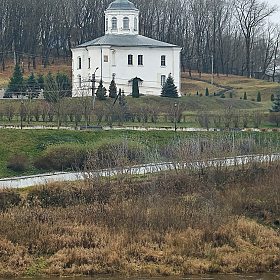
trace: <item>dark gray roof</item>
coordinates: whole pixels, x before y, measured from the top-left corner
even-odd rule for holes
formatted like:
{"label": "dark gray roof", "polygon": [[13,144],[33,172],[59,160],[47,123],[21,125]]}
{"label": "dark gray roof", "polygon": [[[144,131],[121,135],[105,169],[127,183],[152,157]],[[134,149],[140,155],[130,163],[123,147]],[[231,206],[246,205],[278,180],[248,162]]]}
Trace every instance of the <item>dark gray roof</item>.
{"label": "dark gray roof", "polygon": [[115,1],[111,3],[107,9],[108,10],[137,10],[134,4],[127,0],[115,0]]}
{"label": "dark gray roof", "polygon": [[91,41],[87,42],[75,47],[76,48],[94,46],[109,46],[128,47],[177,47],[176,45],[168,44],[170,43],[163,42],[153,39],[140,35],[119,35],[107,34],[107,35],[97,38]]}

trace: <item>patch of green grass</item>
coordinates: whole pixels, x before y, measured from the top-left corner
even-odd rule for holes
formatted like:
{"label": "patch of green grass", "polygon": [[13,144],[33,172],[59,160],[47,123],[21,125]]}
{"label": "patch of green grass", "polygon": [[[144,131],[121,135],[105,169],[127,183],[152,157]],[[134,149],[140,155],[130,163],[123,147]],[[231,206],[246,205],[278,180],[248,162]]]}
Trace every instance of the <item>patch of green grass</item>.
{"label": "patch of green grass", "polygon": [[[58,130],[14,130],[4,129],[0,130],[0,135],[2,142],[0,148],[0,177],[7,177],[42,173],[43,171],[34,168],[31,164],[28,170],[23,173],[12,171],[6,167],[9,159],[13,156],[17,154],[27,155],[31,162],[43,154],[43,153],[49,146],[56,145],[68,145],[97,148],[104,143],[113,143],[119,141],[128,141],[134,144],[138,143],[144,147],[146,147],[152,151],[154,150],[155,146],[161,147],[171,142],[182,141],[185,139],[192,137],[199,138],[210,138],[225,137],[222,135],[231,135],[231,132],[186,132],[180,131],[180,123],[176,134],[174,130],[168,131],[159,131],[155,130],[149,131],[143,131],[123,130],[119,131],[115,130],[105,131],[101,130],[95,131],[80,131]],[[241,132],[239,133],[235,133],[236,137],[247,137],[249,133],[250,137],[264,138],[267,137],[273,138],[274,143],[278,138],[280,133],[276,132]],[[268,123],[264,122],[262,127],[270,127]]]}
{"label": "patch of green grass", "polygon": [[35,264],[33,266],[29,267],[27,271],[25,272],[25,276],[32,277],[36,276],[40,276],[42,275],[42,271],[47,268],[47,258],[44,258],[43,256],[39,256],[41,257],[35,258],[34,262]]}

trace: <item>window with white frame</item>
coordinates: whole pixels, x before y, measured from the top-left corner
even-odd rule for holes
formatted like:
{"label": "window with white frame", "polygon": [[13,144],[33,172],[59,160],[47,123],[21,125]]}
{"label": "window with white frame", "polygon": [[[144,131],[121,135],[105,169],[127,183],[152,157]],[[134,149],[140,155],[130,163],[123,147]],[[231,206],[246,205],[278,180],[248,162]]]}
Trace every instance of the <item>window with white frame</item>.
{"label": "window with white frame", "polygon": [[81,67],[82,62],[81,57],[78,57],[78,69],[81,69],[82,65]]}
{"label": "window with white frame", "polygon": [[118,18],[114,17],[112,19],[112,30],[117,30],[117,19]]}
{"label": "window with white frame", "polygon": [[142,66],[143,64],[143,55],[138,55],[138,65]]}
{"label": "window with white frame", "polygon": [[128,65],[133,65],[133,55],[129,54],[131,55],[128,55]]}
{"label": "window with white frame", "polygon": [[161,86],[163,86],[165,84],[166,80],[166,76],[165,75],[161,75]]}
{"label": "window with white frame", "polygon": [[90,70],[91,66],[91,60],[92,59],[88,58],[88,67]]}
{"label": "window with white frame", "polygon": [[129,18],[128,17],[124,17],[123,20],[123,29],[128,30],[129,28]]}
{"label": "window with white frame", "polygon": [[166,66],[166,56],[165,55],[161,55],[161,66]]}

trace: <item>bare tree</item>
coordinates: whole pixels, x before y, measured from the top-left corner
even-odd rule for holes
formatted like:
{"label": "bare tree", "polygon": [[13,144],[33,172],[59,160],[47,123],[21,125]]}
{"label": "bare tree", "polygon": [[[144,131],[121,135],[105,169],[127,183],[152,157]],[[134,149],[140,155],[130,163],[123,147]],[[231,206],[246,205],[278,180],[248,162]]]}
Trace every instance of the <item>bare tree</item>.
{"label": "bare tree", "polygon": [[260,2],[257,0],[236,0],[234,4],[236,12],[236,17],[238,21],[243,35],[245,40],[246,52],[246,69],[248,79],[251,73],[251,52],[254,39],[258,27],[263,24],[264,20],[278,9],[276,6],[272,7],[269,7],[266,2]]}

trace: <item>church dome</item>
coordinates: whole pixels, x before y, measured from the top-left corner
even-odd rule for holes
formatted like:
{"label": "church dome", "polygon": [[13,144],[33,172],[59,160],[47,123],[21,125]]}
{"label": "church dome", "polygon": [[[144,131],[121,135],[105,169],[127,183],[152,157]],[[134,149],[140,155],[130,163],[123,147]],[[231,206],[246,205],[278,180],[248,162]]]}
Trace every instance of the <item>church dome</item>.
{"label": "church dome", "polygon": [[115,0],[115,1],[111,3],[107,9],[107,11],[110,10],[137,10],[134,4],[127,0]]}

